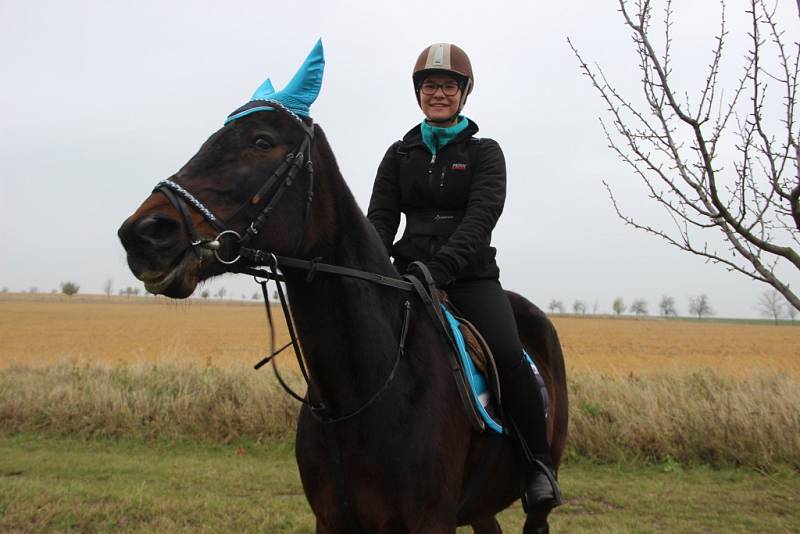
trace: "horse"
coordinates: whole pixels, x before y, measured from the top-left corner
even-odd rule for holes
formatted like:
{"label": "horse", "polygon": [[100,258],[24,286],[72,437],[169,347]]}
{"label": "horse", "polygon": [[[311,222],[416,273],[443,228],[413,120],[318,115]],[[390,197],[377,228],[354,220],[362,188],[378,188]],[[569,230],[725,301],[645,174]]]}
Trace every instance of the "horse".
{"label": "horse", "polygon": [[[279,265],[308,377],[308,396],[324,401],[325,418],[310,401],[301,406],[297,423],[295,453],[304,492],[315,518],[317,534],[348,532],[398,533],[403,532],[454,533],[458,525],[470,525],[477,534],[495,534],[502,531],[494,516],[519,498],[523,468],[511,437],[473,430],[465,413],[447,357],[448,342],[416,294],[367,279],[291,267],[290,263]],[[276,102],[271,111],[249,114],[225,125],[208,139],[184,167],[157,187],[119,228],[118,235],[126,251],[128,266],[150,292],[180,299],[189,297],[201,281],[236,270],[236,263],[265,264],[267,258],[286,257],[313,264],[321,258],[328,264],[372,274],[376,279],[393,280],[400,278],[377,234],[363,214],[341,174],[323,130],[309,118],[300,118]],[[563,356],[555,327],[541,310],[519,294],[508,292],[524,348],[536,359],[549,394],[548,436],[555,469],[561,462],[567,431],[567,390]],[[528,513],[523,533],[549,532],[547,508]],[[495,458],[483,484],[472,490],[466,503],[467,486],[489,453]],[[237,259],[244,242],[265,254]]]}

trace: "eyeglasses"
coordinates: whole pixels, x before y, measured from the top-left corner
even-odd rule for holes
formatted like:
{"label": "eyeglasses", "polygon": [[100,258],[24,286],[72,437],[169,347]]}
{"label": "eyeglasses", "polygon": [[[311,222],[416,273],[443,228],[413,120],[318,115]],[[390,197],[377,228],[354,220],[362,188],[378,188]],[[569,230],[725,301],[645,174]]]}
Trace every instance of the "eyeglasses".
{"label": "eyeglasses", "polygon": [[439,88],[441,88],[444,95],[448,96],[452,96],[456,95],[461,87],[457,82],[449,81],[441,84],[430,82],[424,82],[421,86],[421,92],[427,96],[434,95]]}

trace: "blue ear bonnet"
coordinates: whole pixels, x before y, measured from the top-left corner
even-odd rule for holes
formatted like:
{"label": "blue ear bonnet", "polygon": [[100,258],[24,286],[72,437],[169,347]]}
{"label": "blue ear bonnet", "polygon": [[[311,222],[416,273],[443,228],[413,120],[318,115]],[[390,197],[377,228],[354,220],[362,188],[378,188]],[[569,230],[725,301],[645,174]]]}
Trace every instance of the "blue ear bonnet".
{"label": "blue ear bonnet", "polygon": [[280,91],[275,91],[269,78],[264,81],[254,93],[249,102],[237,109],[226,118],[225,124],[252,113],[262,111],[274,111],[274,107],[269,106],[269,100],[283,105],[287,110],[298,116],[308,118],[310,111],[310,106],[316,99],[321,88],[324,69],[324,57],[321,39],[319,39],[314,46],[304,62],[289,83]]}

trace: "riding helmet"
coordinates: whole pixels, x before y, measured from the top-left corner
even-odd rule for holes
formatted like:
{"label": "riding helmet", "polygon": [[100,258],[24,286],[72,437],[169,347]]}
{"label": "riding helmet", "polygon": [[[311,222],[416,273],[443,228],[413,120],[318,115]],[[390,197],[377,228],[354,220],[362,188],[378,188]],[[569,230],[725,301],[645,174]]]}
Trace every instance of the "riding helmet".
{"label": "riding helmet", "polygon": [[418,104],[420,100],[420,87],[425,78],[429,75],[437,73],[445,73],[453,76],[461,83],[462,95],[459,109],[463,108],[467,97],[471,92],[474,85],[474,78],[471,63],[466,53],[458,46],[448,43],[435,43],[425,48],[419,56],[415,65],[412,77]]}

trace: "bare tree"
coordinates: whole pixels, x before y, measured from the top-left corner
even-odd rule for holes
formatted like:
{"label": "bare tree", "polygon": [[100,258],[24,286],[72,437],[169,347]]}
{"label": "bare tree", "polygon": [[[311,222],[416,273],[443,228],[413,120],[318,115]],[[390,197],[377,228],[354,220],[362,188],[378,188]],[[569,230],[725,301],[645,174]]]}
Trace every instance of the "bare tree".
{"label": "bare tree", "polygon": [[209,290],[205,289],[207,290],[203,290],[200,295],[203,299],[205,299],[209,298],[210,294]]}
{"label": "bare tree", "polygon": [[110,297],[113,291],[113,280],[109,277],[105,282],[104,287],[104,291],[106,295]]}
{"label": "bare tree", "polygon": [[219,299],[223,299],[227,293],[227,290],[223,287],[217,291],[216,295]]}
{"label": "bare tree", "polygon": [[555,313],[564,313],[564,306],[562,301],[556,299],[552,299],[548,305],[549,311]]}
{"label": "bare tree", "polygon": [[695,315],[700,319],[704,317],[713,315],[715,312],[711,306],[708,297],[704,294],[700,294],[702,295],[689,297],[689,313]]}
{"label": "bare tree", "polygon": [[620,315],[625,312],[627,308],[622,298],[618,297],[614,299],[612,305],[612,309],[616,315]]}
{"label": "bare tree", "polygon": [[[787,302],[785,306],[785,310],[787,314],[791,320],[792,325],[794,325],[796,316],[797,316],[798,312],[798,310],[792,306]],[[800,2],[800,0],[797,1]]]}
{"label": "bare tree", "polygon": [[670,296],[664,295],[661,300],[659,304],[659,310],[661,315],[665,317],[673,317],[677,316],[677,312],[675,308],[675,302],[674,298]]}
{"label": "bare tree", "polygon": [[780,318],[784,316],[785,312],[785,300],[775,289],[764,292],[759,298],[757,304],[757,309],[762,316],[773,319],[775,324],[777,325]]}
{"label": "bare tree", "polygon": [[37,286],[33,286],[29,288],[29,292],[30,294],[34,294],[38,293],[39,290]]}
{"label": "bare tree", "polygon": [[580,300],[575,300],[572,307],[574,313],[577,314],[585,314],[586,312],[586,306],[584,302]]}
{"label": "bare tree", "polygon": [[592,310],[592,314],[596,314],[599,308],[599,304],[597,300],[595,300],[593,304]]}
{"label": "bare tree", "polygon": [[[605,184],[617,215],[629,225],[663,239],[671,245],[773,287],[794,307],[800,310],[800,294],[789,288],[788,275],[800,271],[800,233],[800,132],[797,114],[800,46],[780,30],[775,17],[776,7],[769,7],[766,0],[749,0],[747,12],[751,22],[749,51],[744,58],[743,71],[734,87],[722,87],[719,81],[727,34],[724,0],[720,0],[721,17],[702,91],[693,99],[673,78],[671,26],[673,14],[671,0],[665,0],[659,50],[654,44],[653,7],[650,0],[619,0],[620,11],[637,51],[645,104],[637,107],[609,82],[600,66],[590,67],[570,41],[583,73],[588,76],[609,109],[613,128],[601,121],[611,147],[644,183],[650,198],[660,205],[673,223],[666,227],[652,226],[623,212],[609,185]],[[720,251],[708,238],[721,232],[726,248]]]}
{"label": "bare tree", "polygon": [[632,302],[630,310],[637,316],[648,315],[648,308],[646,300],[642,299],[636,299]]}

